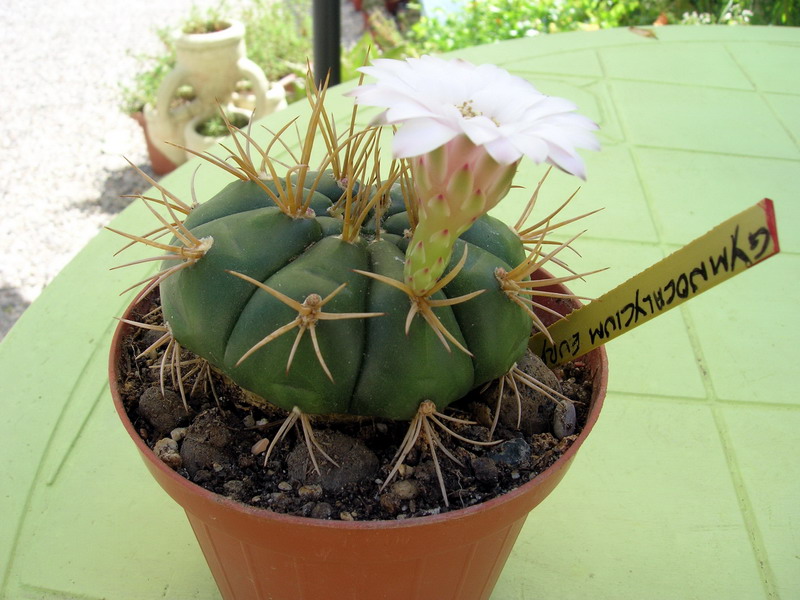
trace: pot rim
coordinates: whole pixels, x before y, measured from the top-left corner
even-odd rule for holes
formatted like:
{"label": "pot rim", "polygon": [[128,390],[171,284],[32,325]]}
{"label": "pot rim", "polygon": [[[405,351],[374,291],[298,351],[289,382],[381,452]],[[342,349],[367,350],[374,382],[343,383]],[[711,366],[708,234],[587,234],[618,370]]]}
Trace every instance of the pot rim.
{"label": "pot rim", "polygon": [[186,49],[205,48],[233,43],[237,43],[244,37],[245,31],[245,27],[243,22],[239,20],[230,18],[222,18],[221,21],[228,24],[228,27],[214,32],[198,33],[187,33],[180,29],[176,29],[174,33],[175,42],[182,49]]}
{"label": "pot rim", "polygon": [[[558,476],[564,463],[570,462],[597,422],[607,392],[608,378],[608,360],[604,345],[593,350],[585,356],[593,355],[597,357],[593,371],[593,384],[591,404],[585,425],[578,436],[564,453],[552,464],[531,480],[513,490],[491,499],[465,508],[454,509],[444,513],[396,520],[343,521],[321,519],[283,514],[236,501],[210,491],[178,474],[155,455],[134,428],[122,403],[118,382],[119,350],[122,346],[122,340],[132,326],[120,320],[115,330],[112,340],[109,364],[109,385],[115,408],[125,429],[139,450],[162,474],[189,492],[199,496],[206,501],[243,513],[249,517],[273,520],[285,525],[293,525],[330,530],[357,530],[402,529],[430,526],[466,518],[474,514],[498,509],[526,494],[531,487],[539,486],[552,476]],[[125,311],[123,318],[127,318],[130,312],[140,299],[138,294]]]}

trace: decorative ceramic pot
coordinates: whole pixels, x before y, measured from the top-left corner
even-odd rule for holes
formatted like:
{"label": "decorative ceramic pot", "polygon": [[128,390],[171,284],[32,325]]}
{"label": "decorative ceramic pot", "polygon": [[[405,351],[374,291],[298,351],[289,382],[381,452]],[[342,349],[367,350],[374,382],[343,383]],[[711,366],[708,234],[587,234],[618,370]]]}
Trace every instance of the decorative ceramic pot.
{"label": "decorative ceramic pot", "polygon": [[[176,164],[181,164],[188,159],[185,151],[177,147],[186,145],[184,134],[188,122],[197,117],[203,118],[216,112],[220,106],[227,108],[230,104],[238,82],[247,81],[253,101],[252,118],[258,119],[286,106],[285,92],[282,86],[276,84],[270,85],[260,67],[247,58],[244,38],[245,27],[240,21],[230,20],[225,28],[207,33],[195,33],[175,32],[176,67],[165,76],[158,89],[155,106],[146,106],[144,112],[150,134],[154,144],[167,158]],[[193,90],[193,99],[186,103],[176,104],[175,100],[179,89],[188,86]]]}

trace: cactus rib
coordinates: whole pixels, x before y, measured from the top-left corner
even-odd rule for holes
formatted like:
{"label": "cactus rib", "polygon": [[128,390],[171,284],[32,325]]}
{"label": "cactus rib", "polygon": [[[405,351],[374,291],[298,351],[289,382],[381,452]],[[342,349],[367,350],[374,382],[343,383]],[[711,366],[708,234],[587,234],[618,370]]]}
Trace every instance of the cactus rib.
{"label": "cactus rib", "polygon": [[418,313],[432,329],[447,350],[451,352],[448,340],[464,353],[471,357],[474,355],[460,343],[441,322],[431,308],[449,306],[469,301],[486,291],[485,289],[476,290],[467,294],[452,298],[440,299],[434,299],[430,297],[447,285],[461,270],[466,262],[468,248],[465,244],[463,256],[453,269],[443,277],[423,296],[418,295],[406,284],[387,276],[356,269],[355,272],[391,286],[407,294],[411,302],[411,306],[407,314],[405,324],[405,332],[408,336],[412,320]]}
{"label": "cactus rib", "polygon": [[[535,313],[533,309],[538,308],[560,319],[563,315],[544,305],[525,296],[535,296],[552,297],[555,293],[549,292],[535,291],[528,289],[531,275],[542,267],[564,249],[570,247],[571,243],[584,232],[581,232],[566,242],[559,244],[554,250],[543,256],[541,252],[542,240],[538,241],[536,248],[530,251],[525,260],[510,271],[507,271],[501,267],[495,268],[495,276],[499,283],[501,288],[510,300],[524,309],[530,317],[536,327],[550,339],[547,328],[542,320]],[[551,278],[537,282],[537,286],[555,283],[555,279]],[[562,295],[560,297],[579,299],[583,298],[570,294]]]}
{"label": "cactus rib", "polygon": [[286,367],[287,376],[298,346],[306,330],[309,331],[316,356],[327,377],[333,382],[334,379],[321,353],[316,333],[316,325],[319,320],[336,320],[369,318],[379,316],[385,316],[385,313],[326,313],[322,310],[325,305],[346,287],[346,283],[341,284],[324,298],[315,293],[309,294],[302,303],[287,296],[259,281],[241,273],[228,270],[227,272],[255,285],[298,312],[298,316],[293,320],[270,333],[247,351],[238,361],[235,366],[237,367],[255,352],[273,340],[297,327],[299,330],[289,354]]}

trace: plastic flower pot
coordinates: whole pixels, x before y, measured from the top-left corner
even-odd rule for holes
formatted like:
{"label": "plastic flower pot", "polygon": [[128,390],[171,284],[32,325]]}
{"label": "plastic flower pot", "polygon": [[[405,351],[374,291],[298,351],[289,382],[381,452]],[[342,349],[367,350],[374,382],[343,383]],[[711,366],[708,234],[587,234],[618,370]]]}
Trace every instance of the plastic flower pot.
{"label": "plastic flower pot", "polygon": [[[593,392],[586,424],[576,440],[554,464],[532,480],[513,491],[481,504],[437,515],[403,520],[352,522],[322,520],[285,515],[252,507],[214,494],[180,476],[155,456],[133,427],[125,411],[118,388],[122,342],[130,327],[121,322],[114,335],[109,370],[111,389],[117,412],[152,476],[185,511],[223,597],[227,600],[488,600],[529,512],[547,497],[563,477],[599,415],[606,392],[608,371],[607,356],[602,347],[581,358],[593,373]],[[563,314],[579,304],[556,299],[548,305]],[[561,285],[544,289],[566,292]]]}
{"label": "plastic flower pot", "polygon": [[140,111],[130,115],[142,128],[151,165],[151,167],[156,175],[164,175],[173,171],[177,166],[161,152],[154,144],[150,136],[145,118],[143,112]]}

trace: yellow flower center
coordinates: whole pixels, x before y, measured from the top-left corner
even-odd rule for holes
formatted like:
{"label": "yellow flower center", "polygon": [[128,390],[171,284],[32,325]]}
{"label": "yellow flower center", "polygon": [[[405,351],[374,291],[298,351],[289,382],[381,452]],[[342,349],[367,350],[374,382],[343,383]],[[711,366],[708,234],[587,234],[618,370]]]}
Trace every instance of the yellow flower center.
{"label": "yellow flower center", "polygon": [[456,107],[460,112],[464,118],[468,119],[483,115],[482,113],[475,110],[472,100],[466,100]]}

